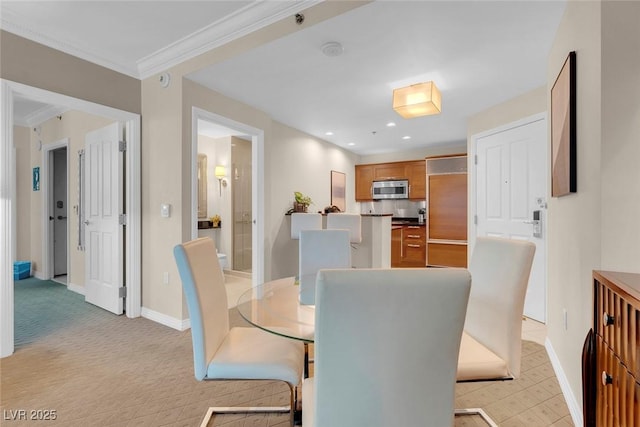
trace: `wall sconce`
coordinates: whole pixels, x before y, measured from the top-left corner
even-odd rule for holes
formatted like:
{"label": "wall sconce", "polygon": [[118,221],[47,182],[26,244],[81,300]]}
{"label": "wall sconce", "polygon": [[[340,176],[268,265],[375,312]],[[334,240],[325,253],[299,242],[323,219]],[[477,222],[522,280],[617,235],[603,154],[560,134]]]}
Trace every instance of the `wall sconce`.
{"label": "wall sconce", "polygon": [[227,186],[227,182],[225,178],[226,176],[226,170],[224,166],[216,166],[214,172],[215,177],[218,179],[219,183],[220,193],[220,197],[221,195],[222,187],[226,187]]}
{"label": "wall sconce", "polygon": [[404,118],[412,118],[426,115],[437,114],[441,113],[441,93],[432,81],[424,83],[416,84],[406,87],[393,90],[393,109]]}

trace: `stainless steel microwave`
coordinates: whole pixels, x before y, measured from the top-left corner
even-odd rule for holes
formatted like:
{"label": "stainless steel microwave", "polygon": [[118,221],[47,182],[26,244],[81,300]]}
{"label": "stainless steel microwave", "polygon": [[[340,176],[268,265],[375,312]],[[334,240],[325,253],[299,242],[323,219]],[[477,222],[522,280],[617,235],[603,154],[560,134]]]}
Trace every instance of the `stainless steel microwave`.
{"label": "stainless steel microwave", "polygon": [[373,181],[372,194],[373,192],[373,199],[407,199],[409,196],[409,185],[408,180],[386,180],[384,181]]}

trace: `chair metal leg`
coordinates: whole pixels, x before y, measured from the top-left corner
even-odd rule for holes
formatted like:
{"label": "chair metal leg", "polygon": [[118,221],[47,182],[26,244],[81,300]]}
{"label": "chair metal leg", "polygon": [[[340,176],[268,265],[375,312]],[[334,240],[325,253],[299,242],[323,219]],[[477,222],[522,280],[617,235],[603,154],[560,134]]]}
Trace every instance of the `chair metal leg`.
{"label": "chair metal leg", "polygon": [[483,409],[479,408],[465,408],[461,409],[455,409],[455,416],[461,415],[459,416],[466,415],[477,415],[481,417],[489,426],[494,427],[498,427],[498,424],[493,421]]}
{"label": "chair metal leg", "polygon": [[199,427],[207,427],[214,414],[226,414],[245,413],[249,414],[262,413],[290,413],[290,425],[294,427],[296,418],[297,392],[297,388],[287,383],[290,388],[290,404],[287,406],[267,406],[245,407],[209,407]]}

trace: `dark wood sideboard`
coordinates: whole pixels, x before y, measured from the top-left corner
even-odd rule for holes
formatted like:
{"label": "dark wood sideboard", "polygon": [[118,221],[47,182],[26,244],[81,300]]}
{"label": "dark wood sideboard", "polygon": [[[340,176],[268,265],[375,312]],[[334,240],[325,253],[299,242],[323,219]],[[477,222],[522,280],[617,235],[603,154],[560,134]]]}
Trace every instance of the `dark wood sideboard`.
{"label": "dark wood sideboard", "polygon": [[603,427],[640,426],[640,274],[604,271],[593,271],[594,295],[594,327],[593,342],[594,358],[584,366],[590,366],[589,372],[583,374],[585,425]]}

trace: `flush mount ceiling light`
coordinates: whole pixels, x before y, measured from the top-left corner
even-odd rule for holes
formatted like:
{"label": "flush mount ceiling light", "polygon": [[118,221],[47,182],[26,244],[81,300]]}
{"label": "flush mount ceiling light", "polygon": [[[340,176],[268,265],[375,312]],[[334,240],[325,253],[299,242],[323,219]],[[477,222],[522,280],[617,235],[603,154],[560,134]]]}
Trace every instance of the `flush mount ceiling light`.
{"label": "flush mount ceiling light", "polygon": [[424,83],[417,84],[393,90],[393,109],[404,118],[412,118],[426,115],[439,114],[441,111],[441,93],[432,81]]}

